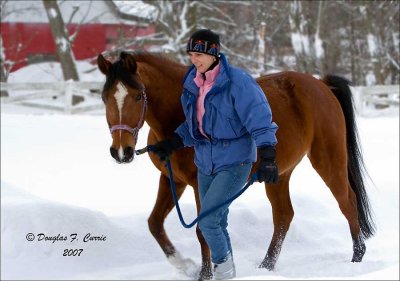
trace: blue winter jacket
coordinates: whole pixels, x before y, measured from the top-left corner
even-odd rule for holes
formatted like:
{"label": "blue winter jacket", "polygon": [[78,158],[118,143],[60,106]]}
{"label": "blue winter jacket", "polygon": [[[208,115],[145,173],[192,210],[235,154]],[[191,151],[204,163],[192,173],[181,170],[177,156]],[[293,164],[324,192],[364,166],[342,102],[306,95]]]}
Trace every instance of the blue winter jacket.
{"label": "blue winter jacket", "polygon": [[245,163],[255,162],[257,158],[257,147],[264,145],[275,145],[277,141],[275,134],[278,127],[272,120],[271,110],[267,100],[261,88],[251,76],[241,69],[229,65],[224,55],[220,54],[220,71],[213,86],[207,94],[204,101],[205,113],[203,119],[203,130],[209,136],[209,140],[200,133],[196,116],[196,105],[199,89],[195,83],[196,68],[192,66],[184,77],[183,88],[183,93],[181,97],[181,102],[186,119],[175,131],[182,139],[185,146],[194,146],[195,152],[195,164],[202,173],[209,175],[230,166]]}

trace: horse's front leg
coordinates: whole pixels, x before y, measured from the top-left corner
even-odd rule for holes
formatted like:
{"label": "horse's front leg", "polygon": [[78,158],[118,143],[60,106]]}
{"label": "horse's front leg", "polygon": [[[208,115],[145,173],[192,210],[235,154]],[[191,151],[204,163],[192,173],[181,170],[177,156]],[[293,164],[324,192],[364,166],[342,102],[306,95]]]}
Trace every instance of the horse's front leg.
{"label": "horse's front leg", "polygon": [[[179,270],[190,276],[195,276],[197,269],[194,263],[191,259],[184,259],[176,249],[168,237],[164,227],[164,222],[166,217],[173,208],[174,204],[171,190],[169,180],[165,175],[161,174],[156,202],[152,212],[148,220],[149,229],[153,236],[156,240],[167,257],[170,263]],[[176,191],[178,199],[179,199],[185,190],[186,184],[176,182]]]}

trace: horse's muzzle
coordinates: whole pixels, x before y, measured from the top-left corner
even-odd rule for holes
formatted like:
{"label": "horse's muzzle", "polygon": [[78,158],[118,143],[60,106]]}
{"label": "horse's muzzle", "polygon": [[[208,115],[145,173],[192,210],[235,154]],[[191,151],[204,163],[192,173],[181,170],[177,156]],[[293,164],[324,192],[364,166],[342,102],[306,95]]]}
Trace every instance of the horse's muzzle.
{"label": "horse's muzzle", "polygon": [[134,150],[132,147],[128,146],[124,148],[123,148],[121,152],[123,153],[120,153],[120,151],[112,147],[110,147],[110,152],[111,156],[115,159],[117,163],[130,163],[134,158]]}

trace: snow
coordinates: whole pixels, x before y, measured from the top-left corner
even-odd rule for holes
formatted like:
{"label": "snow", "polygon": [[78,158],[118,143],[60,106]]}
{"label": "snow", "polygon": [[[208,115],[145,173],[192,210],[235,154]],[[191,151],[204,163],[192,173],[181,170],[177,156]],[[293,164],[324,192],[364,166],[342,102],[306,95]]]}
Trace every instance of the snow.
{"label": "snow", "polygon": [[57,17],[57,13],[55,9],[51,8],[50,7],[49,14],[51,18],[56,18]]}
{"label": "snow", "polygon": [[372,58],[377,52],[377,44],[375,36],[373,34],[369,34],[367,35],[368,49],[371,56]]}
{"label": "snow", "polygon": [[56,40],[56,44],[60,50],[61,52],[65,53],[69,48],[68,49],[69,43],[65,38],[61,38],[59,36]]}
{"label": "snow", "polygon": [[2,36],[0,36],[0,59],[1,61],[5,61],[5,56],[3,44]]}
{"label": "snow", "polygon": [[152,5],[145,3],[141,1],[119,1],[113,0],[114,3],[117,7],[121,13],[128,14],[136,16],[140,16],[142,18],[148,19],[152,21],[156,19],[158,15],[158,11],[156,7]]}
{"label": "snow", "polygon": [[[146,155],[136,157],[131,164],[117,164],[108,153],[111,140],[104,114],[71,115],[57,114],[50,111],[34,111],[17,105],[1,104],[1,279],[58,280],[97,279],[122,280],[188,280],[195,278],[194,273],[185,274],[171,265],[148,230],[147,220],[156,200],[159,173]],[[334,280],[399,280],[399,116],[395,115],[375,118],[358,118],[364,158],[372,180],[367,181],[367,187],[374,211],[378,229],[374,237],[366,241],[367,251],[362,263],[351,263],[352,245],[348,226],[332,195],[306,158],[299,164],[292,177],[290,190],[295,216],[285,241],[275,270],[271,272],[257,267],[264,257],[273,231],[271,208],[262,185],[257,182],[230,207],[229,229],[233,246],[238,280],[285,280],[289,279]],[[165,223],[166,231],[182,257],[189,264],[201,265],[200,249],[194,229],[185,229],[180,224],[176,211],[172,210]],[[191,222],[196,214],[192,187],[188,187],[180,202],[186,222]],[[31,78],[34,73],[18,71],[11,79],[41,81],[59,73],[55,69],[46,69],[50,76]],[[140,132],[137,148],[145,147],[149,128],[146,124]],[[82,249],[80,256],[63,256],[65,249]],[[84,237],[89,234],[101,240],[84,242]],[[99,80],[97,71],[87,74]],[[33,241],[26,240],[30,233],[36,236]],[[38,241],[42,233],[50,239]],[[80,75],[83,68],[79,65]],[[67,241],[58,240],[65,237]]]}
{"label": "snow", "polygon": [[324,53],[323,42],[319,36],[320,35],[316,34],[315,37],[314,45],[316,57],[320,59],[324,56]]}
{"label": "snow", "polygon": [[[85,23],[100,23],[118,24],[120,23],[133,24],[136,22],[131,20],[120,19],[110,8],[106,1],[86,1],[75,0],[73,1],[59,1],[59,6],[64,22],[68,22],[70,18],[72,23],[76,24]],[[4,18],[2,18],[2,22],[23,22],[48,23],[48,19],[42,1],[33,1],[8,1],[6,5],[4,5]],[[152,20],[157,16],[157,12],[154,6],[145,3],[141,1],[113,1],[121,13],[135,16],[142,19],[148,19]],[[51,14],[52,18],[56,16],[56,12],[54,9]],[[123,5],[119,5],[119,2],[131,2]],[[78,12],[74,12],[78,6]],[[72,13],[74,15],[71,20]]]}
{"label": "snow", "polygon": [[[64,81],[62,70],[59,63],[55,62],[47,62],[43,63],[32,64],[22,68],[17,71],[10,73],[8,80],[8,82],[12,83],[23,82],[27,83],[42,82],[47,82]],[[91,64],[85,61],[75,61],[75,63],[79,73],[80,81],[89,81],[102,82],[104,81],[104,77],[99,70],[96,65]]]}
{"label": "snow", "polygon": [[397,33],[392,33],[392,39],[394,43],[393,44],[394,47],[396,51],[399,51],[400,47],[400,38],[399,33],[395,32]]}
{"label": "snow", "polygon": [[376,84],[376,79],[374,74],[372,70],[369,70],[365,78],[366,80],[366,85],[368,86],[372,86]]}
{"label": "snow", "polygon": [[296,54],[308,54],[310,53],[309,38],[305,35],[298,32],[292,32],[291,35],[291,39],[292,45]]}

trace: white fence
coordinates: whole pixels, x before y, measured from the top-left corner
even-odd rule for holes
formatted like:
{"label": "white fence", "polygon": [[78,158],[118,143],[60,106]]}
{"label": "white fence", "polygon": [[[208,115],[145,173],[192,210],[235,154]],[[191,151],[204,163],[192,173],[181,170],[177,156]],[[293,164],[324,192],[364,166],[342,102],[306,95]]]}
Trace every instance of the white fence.
{"label": "white fence", "polygon": [[[1,97],[1,104],[12,103],[26,106],[59,111],[63,111],[69,114],[80,113],[104,108],[100,93],[104,83],[100,82],[63,81],[59,82],[43,83],[0,83],[1,90],[9,92],[9,96]],[[86,101],[73,106],[73,96],[82,96]]]}
{"label": "white fence", "polygon": [[[100,110],[105,108],[101,100],[100,91],[103,86],[103,82],[89,82],[61,81],[63,82],[41,83],[0,83],[1,91],[8,91],[11,96],[5,97],[1,97],[1,103],[13,103],[26,106],[63,111],[68,114],[81,113],[94,110]],[[351,87],[354,97],[356,112],[360,115],[365,115],[366,111],[372,108],[378,111],[390,107],[399,109],[399,85],[377,85],[379,86],[359,87]],[[85,97],[85,102],[75,105],[71,104],[73,95]],[[53,100],[57,99],[58,104]]]}
{"label": "white fence", "polygon": [[352,90],[355,103],[356,112],[362,116],[367,115],[367,111],[377,111],[377,112],[392,108],[398,112],[399,106],[399,90],[400,85],[375,85],[377,86],[357,87],[352,87]]}

